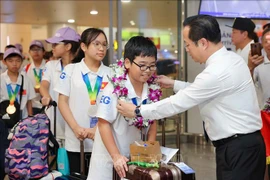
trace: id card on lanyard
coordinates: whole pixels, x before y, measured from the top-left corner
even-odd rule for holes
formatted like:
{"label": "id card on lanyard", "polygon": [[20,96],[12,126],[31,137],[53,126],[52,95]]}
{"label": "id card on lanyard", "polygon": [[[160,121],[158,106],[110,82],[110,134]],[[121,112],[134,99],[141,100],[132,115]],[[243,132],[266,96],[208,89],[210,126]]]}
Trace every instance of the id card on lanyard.
{"label": "id card on lanyard", "polygon": [[89,110],[88,114],[90,118],[90,128],[94,128],[98,121],[98,118],[96,117],[91,116],[92,114],[96,112],[97,109],[96,104],[96,100],[102,84],[103,77],[98,76],[97,75],[95,84],[94,89],[92,89],[89,77],[88,78],[88,74],[83,74],[82,72],[82,77],[85,84],[87,88],[90,104],[91,105]]}

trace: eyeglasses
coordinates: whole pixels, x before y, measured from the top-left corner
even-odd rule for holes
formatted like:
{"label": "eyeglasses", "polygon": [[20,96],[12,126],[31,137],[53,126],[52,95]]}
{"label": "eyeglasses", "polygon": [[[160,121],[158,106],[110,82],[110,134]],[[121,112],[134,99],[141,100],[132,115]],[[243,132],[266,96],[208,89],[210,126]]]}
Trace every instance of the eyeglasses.
{"label": "eyeglasses", "polygon": [[52,48],[56,47],[57,45],[64,44],[62,45],[66,44],[64,42],[60,42],[58,43],[54,43],[52,44]]}
{"label": "eyeglasses", "polygon": [[108,48],[109,50],[109,45],[107,44],[102,44],[101,42],[97,41],[91,43],[93,44],[95,48],[100,49],[102,46],[102,48],[107,50]]}
{"label": "eyeglasses", "polygon": [[141,71],[146,71],[148,69],[151,71],[155,71],[157,69],[156,65],[147,66],[145,65],[141,65],[137,64],[134,60],[133,63],[139,67]]}
{"label": "eyeglasses", "polygon": [[30,49],[30,51],[35,52],[40,52],[44,50],[41,48],[36,48],[34,49]]}

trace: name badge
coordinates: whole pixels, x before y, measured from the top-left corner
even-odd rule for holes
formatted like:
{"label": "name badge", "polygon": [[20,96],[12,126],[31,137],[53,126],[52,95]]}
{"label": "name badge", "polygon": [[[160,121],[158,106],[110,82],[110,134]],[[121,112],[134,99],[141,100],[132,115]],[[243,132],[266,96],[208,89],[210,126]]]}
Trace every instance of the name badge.
{"label": "name badge", "polygon": [[94,128],[96,125],[98,121],[98,118],[96,117],[90,117],[90,128]]}

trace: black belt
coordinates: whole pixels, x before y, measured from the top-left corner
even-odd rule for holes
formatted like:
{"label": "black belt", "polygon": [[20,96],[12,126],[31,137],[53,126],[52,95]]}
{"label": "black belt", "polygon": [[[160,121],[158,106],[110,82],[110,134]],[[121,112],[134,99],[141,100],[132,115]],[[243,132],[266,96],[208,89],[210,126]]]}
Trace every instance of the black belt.
{"label": "black belt", "polygon": [[260,132],[261,131],[256,131],[251,133],[245,134],[236,134],[227,138],[219,139],[221,140],[212,141],[212,144],[216,147],[218,147],[227,143],[239,137],[251,135],[255,134]]}

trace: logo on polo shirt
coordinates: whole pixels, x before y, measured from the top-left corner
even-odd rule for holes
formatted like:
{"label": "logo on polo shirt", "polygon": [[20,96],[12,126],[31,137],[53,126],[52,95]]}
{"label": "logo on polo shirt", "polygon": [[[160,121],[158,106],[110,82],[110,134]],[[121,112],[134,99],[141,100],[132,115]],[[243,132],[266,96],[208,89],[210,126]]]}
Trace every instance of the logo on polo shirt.
{"label": "logo on polo shirt", "polygon": [[102,90],[107,86],[108,82],[102,82],[101,89]]}
{"label": "logo on polo shirt", "polygon": [[[25,88],[22,92],[22,95],[26,95],[26,91]],[[20,95],[20,92],[19,93]]]}
{"label": "logo on polo shirt", "polygon": [[63,71],[60,76],[60,79],[65,79],[66,75],[65,71],[64,73]]}
{"label": "logo on polo shirt", "polygon": [[101,103],[105,104],[109,104],[111,102],[111,98],[108,96],[106,96],[102,95],[100,102]]}

